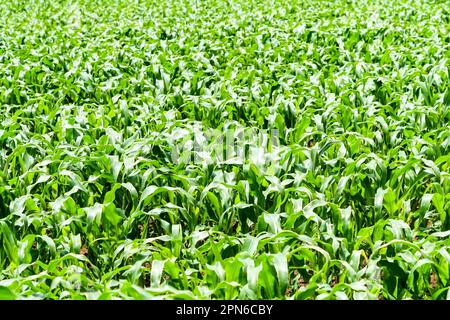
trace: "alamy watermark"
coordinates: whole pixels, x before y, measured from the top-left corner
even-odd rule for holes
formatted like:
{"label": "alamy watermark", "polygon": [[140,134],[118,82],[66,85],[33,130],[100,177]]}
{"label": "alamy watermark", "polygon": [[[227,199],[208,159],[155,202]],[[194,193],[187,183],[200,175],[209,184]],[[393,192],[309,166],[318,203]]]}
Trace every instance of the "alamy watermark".
{"label": "alamy watermark", "polygon": [[179,164],[181,163],[186,164],[190,163],[197,164],[244,164],[247,162],[258,164],[266,164],[277,160],[280,146],[279,139],[279,132],[277,129],[267,130],[229,125],[220,130],[211,128],[207,128],[197,123],[190,127],[176,128],[174,134],[176,138],[171,154],[171,159],[173,163]]}

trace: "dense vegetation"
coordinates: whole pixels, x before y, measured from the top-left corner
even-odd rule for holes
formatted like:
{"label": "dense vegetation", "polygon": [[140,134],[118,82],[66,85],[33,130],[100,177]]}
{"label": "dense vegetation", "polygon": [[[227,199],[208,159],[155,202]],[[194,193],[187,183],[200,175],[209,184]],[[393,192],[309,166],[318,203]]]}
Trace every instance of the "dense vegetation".
{"label": "dense vegetation", "polygon": [[[450,84],[450,6],[448,1],[360,1],[108,0],[51,1],[41,0],[4,1],[0,2],[0,298],[67,299],[217,298],[228,299],[444,299],[450,296]],[[250,128],[252,133],[228,151],[233,159],[240,151],[260,145],[260,134],[275,135],[262,153],[254,153],[241,162],[214,154],[218,139],[197,139],[212,129],[236,136]],[[189,149],[195,139],[202,140],[202,149]]]}

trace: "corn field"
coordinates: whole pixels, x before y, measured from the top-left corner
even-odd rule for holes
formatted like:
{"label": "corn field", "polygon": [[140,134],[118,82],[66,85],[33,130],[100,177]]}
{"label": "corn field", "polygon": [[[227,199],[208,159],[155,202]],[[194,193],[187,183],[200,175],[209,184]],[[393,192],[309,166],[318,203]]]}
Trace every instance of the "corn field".
{"label": "corn field", "polygon": [[5,0],[0,2],[0,299],[272,299],[357,300],[450,299],[450,5],[448,1],[402,0],[343,1],[295,0],[167,0]]}

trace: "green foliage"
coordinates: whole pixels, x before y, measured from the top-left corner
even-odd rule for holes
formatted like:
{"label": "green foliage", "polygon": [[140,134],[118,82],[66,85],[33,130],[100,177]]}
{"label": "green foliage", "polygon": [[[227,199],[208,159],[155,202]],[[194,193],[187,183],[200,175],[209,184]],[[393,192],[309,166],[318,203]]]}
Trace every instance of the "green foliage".
{"label": "green foliage", "polygon": [[[0,299],[259,299],[445,299],[450,297],[450,109],[449,60],[450,9],[446,1],[404,0],[338,1],[113,0],[7,1],[0,2]],[[278,129],[278,148],[247,159],[244,164],[195,162],[181,154],[178,162],[171,161],[176,146],[187,143],[186,133],[197,125],[218,131],[253,129],[266,133]],[[258,140],[254,135],[248,143],[251,148]]]}

